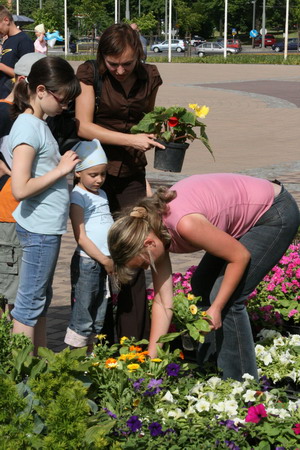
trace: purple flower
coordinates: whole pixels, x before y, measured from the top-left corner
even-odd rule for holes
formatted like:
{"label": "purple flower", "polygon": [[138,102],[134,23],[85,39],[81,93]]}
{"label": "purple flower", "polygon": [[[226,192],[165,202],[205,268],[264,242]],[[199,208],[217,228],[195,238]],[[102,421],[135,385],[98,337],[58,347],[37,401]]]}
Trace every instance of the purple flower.
{"label": "purple flower", "polygon": [[157,422],[153,422],[148,426],[149,432],[150,430],[150,435],[153,437],[159,436],[159,435],[163,434],[162,430],[162,426]]}
{"label": "purple flower", "polygon": [[234,421],[229,419],[228,420],[222,421],[219,422],[220,425],[224,425],[225,426],[229,429],[231,429],[235,431],[239,431],[239,427],[235,425]]}
{"label": "purple flower", "polygon": [[159,393],[162,390],[158,387],[154,387],[156,388],[147,389],[143,394],[143,396],[153,396]]}
{"label": "purple flower", "polygon": [[104,408],[104,410],[108,415],[109,416],[113,418],[117,419],[117,416],[111,411],[106,408]]}
{"label": "purple flower", "polygon": [[142,427],[142,423],[139,419],[138,416],[131,416],[127,422],[126,422],[128,427],[129,427],[132,432],[136,432],[138,430]]}
{"label": "purple flower", "polygon": [[225,443],[229,449],[234,450],[240,450],[240,447],[238,446],[232,441],[225,440]]}
{"label": "purple flower", "polygon": [[153,388],[158,386],[164,381],[161,379],[157,379],[159,380],[153,379],[152,378],[149,382],[147,387],[149,388]]}
{"label": "purple flower", "polygon": [[144,378],[141,378],[133,382],[133,387],[137,392],[140,389],[141,385],[144,380]]}
{"label": "purple flower", "polygon": [[175,363],[171,363],[167,365],[166,370],[168,376],[175,376],[175,377],[179,375],[180,367],[181,366]]}

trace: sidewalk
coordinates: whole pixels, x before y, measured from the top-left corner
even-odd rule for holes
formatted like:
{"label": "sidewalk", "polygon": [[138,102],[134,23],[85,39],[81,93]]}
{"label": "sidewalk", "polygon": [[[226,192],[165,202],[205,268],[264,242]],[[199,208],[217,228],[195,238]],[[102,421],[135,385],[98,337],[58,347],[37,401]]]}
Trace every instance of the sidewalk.
{"label": "sidewalk", "polygon": [[[244,65],[176,64],[157,64],[164,82],[157,96],[157,105],[171,106],[175,104],[186,106],[190,103],[206,104],[211,109],[205,121],[211,144],[214,151],[216,162],[214,162],[209,153],[199,141],[194,141],[187,151],[183,171],[179,174],[165,173],[153,169],[153,153],[149,152],[148,159],[147,177],[153,185],[162,183],[171,185],[177,180],[196,173],[227,172],[237,172],[270,179],[276,178],[281,181],[294,196],[300,206],[300,174],[299,149],[299,116],[300,96],[299,68],[295,66]],[[60,351],[65,347],[63,340],[70,313],[70,294],[69,265],[75,246],[73,235],[69,224],[67,234],[63,236],[61,250],[53,284],[54,296],[48,315],[48,346],[55,351]],[[172,255],[173,271],[184,272],[189,266],[198,262],[201,254]],[[73,62],[75,68],[81,62]]]}

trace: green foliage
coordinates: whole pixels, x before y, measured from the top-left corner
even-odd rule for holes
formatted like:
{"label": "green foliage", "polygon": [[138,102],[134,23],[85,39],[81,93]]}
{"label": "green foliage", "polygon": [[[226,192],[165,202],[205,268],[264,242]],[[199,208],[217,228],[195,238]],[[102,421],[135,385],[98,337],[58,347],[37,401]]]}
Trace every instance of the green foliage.
{"label": "green foliage", "polygon": [[135,17],[130,20],[131,23],[136,23],[138,26],[142,34],[150,34],[151,32],[155,32],[156,29],[158,25],[157,19],[155,17],[152,11],[148,12],[150,13],[144,14],[143,14],[139,17]]}

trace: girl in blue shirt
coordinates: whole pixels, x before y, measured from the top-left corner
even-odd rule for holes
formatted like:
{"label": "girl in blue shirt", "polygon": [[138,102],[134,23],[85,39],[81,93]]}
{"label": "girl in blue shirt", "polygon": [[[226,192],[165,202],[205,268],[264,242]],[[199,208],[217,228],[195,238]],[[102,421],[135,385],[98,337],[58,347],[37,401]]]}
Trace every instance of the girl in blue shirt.
{"label": "girl in blue shirt", "polygon": [[12,177],[12,193],[20,203],[13,214],[17,224],[16,230],[23,249],[23,254],[18,291],[12,315],[14,319],[13,333],[23,333],[33,341],[35,354],[39,346],[46,346],[46,321],[45,316],[52,298],[52,281],[60,247],[61,235],[66,231],[69,203],[69,196],[66,175],[71,172],[79,161],[77,154],[69,150],[61,158],[57,143],[43,117],[59,115],[80,92],[80,86],[69,63],[58,57],[46,57],[33,64],[30,74],[16,86],[15,93],[14,113],[17,118],[9,134],[9,148],[13,156]]}

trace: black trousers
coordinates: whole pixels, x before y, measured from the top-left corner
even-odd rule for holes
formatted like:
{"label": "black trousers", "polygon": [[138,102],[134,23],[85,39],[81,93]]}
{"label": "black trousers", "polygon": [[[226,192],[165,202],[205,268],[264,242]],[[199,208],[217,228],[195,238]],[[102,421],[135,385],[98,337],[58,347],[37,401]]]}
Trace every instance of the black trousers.
{"label": "black trousers", "polygon": [[[122,286],[118,296],[116,323],[117,338],[119,339],[124,336],[130,337],[134,337],[138,340],[143,339],[149,339],[150,329],[150,316],[147,301],[145,275],[144,270],[140,270],[135,278],[130,284]],[[112,213],[119,211],[123,208],[130,206],[134,206],[137,201],[146,195],[146,188],[145,175],[140,173],[130,177],[121,178],[108,175],[102,189],[106,191]],[[108,309],[103,332],[108,335],[108,338],[112,343],[113,337],[112,333],[114,328],[112,313],[112,304]]]}

